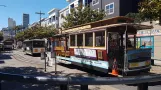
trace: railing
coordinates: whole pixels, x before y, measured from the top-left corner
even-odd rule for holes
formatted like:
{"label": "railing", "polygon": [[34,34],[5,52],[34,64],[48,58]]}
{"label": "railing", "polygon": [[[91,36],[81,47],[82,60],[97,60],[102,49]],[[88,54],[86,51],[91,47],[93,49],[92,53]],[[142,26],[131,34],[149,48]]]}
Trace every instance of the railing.
{"label": "railing", "polygon": [[61,90],[66,90],[68,89],[68,85],[79,85],[81,86],[81,90],[88,90],[88,85],[105,85],[122,84],[137,84],[138,86],[137,90],[148,90],[148,82],[154,82],[161,81],[161,75],[153,75],[130,77],[70,77],[54,76],[49,77],[45,76],[40,76],[24,75],[12,74],[4,73],[0,73],[0,80],[10,81],[23,82],[27,83],[42,84],[46,84],[59,85]]}

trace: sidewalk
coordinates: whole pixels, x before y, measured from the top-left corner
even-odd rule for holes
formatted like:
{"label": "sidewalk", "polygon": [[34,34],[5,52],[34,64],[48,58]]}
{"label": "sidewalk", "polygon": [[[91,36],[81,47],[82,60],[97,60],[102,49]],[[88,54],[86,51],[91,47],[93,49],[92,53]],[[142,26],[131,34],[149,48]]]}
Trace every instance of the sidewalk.
{"label": "sidewalk", "polygon": [[154,65],[158,65],[161,66],[161,58],[153,57],[152,58],[154,61]]}

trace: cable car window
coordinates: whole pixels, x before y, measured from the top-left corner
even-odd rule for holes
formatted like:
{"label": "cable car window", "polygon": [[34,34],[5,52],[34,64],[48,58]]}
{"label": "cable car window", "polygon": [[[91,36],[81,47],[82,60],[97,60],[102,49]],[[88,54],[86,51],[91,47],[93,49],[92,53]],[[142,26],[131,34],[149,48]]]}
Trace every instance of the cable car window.
{"label": "cable car window", "polygon": [[75,35],[70,35],[70,46],[75,46]]}
{"label": "cable car window", "polygon": [[77,37],[77,46],[83,46],[83,34],[78,34]]}
{"label": "cable car window", "polygon": [[95,46],[98,47],[104,47],[105,45],[105,31],[100,31],[102,32],[95,32]]}
{"label": "cable car window", "polygon": [[85,46],[93,46],[93,33],[86,33],[85,36]]}

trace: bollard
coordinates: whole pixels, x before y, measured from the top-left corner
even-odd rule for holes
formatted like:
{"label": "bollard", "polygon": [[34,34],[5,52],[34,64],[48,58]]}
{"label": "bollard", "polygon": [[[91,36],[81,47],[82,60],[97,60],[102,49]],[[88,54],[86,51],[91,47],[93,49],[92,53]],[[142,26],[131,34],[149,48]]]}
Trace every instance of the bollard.
{"label": "bollard", "polygon": [[46,58],[47,56],[46,52],[44,52],[45,60],[45,71],[46,73],[46,68],[47,62]]}
{"label": "bollard", "polygon": [[148,90],[148,83],[140,83],[142,84],[138,84],[137,90]]}
{"label": "bollard", "polygon": [[88,85],[81,85],[81,89],[79,90],[88,90]]}
{"label": "bollard", "polygon": [[68,85],[60,85],[60,90],[68,90]]}
{"label": "bollard", "polygon": [[154,59],[151,59],[151,65],[154,65]]}
{"label": "bollard", "polygon": [[45,52],[41,52],[41,60],[45,60],[45,73],[46,71],[46,56],[47,56]]}

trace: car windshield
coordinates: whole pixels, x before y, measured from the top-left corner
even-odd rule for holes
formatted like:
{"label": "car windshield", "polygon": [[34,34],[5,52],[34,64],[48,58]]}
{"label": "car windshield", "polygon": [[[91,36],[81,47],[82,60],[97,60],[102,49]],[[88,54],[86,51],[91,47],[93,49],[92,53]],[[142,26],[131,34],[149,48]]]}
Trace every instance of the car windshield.
{"label": "car windshield", "polygon": [[45,47],[45,42],[43,41],[33,41],[33,47]]}

